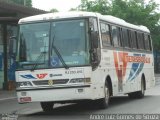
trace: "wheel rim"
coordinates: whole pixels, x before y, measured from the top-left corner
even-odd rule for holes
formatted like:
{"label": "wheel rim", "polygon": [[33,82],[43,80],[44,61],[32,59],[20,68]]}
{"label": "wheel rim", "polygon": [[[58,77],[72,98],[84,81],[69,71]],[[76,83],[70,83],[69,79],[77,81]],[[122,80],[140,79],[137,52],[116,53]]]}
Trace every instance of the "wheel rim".
{"label": "wheel rim", "polygon": [[105,90],[105,100],[108,105],[109,99],[109,90],[106,85]]}
{"label": "wheel rim", "polygon": [[141,91],[143,95],[145,91],[144,90],[144,84],[142,80],[141,87]]}

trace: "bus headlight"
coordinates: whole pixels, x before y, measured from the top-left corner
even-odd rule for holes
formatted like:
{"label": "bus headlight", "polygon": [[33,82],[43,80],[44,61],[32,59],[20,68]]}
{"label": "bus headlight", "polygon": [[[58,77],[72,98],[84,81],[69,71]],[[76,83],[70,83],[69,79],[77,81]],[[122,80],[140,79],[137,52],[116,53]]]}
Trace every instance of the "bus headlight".
{"label": "bus headlight", "polygon": [[29,87],[33,86],[31,82],[27,81],[23,82],[17,82],[16,85],[17,88],[24,87]]}
{"label": "bus headlight", "polygon": [[91,83],[91,79],[89,78],[74,78],[76,79],[71,79],[69,83]]}

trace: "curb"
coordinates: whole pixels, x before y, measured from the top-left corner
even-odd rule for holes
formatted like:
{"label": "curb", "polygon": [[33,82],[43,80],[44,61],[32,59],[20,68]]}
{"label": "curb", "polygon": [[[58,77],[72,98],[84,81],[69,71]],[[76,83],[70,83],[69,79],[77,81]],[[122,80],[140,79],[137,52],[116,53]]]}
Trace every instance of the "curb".
{"label": "curb", "polygon": [[18,98],[16,97],[10,97],[8,98],[4,98],[0,99],[0,101],[9,100]]}

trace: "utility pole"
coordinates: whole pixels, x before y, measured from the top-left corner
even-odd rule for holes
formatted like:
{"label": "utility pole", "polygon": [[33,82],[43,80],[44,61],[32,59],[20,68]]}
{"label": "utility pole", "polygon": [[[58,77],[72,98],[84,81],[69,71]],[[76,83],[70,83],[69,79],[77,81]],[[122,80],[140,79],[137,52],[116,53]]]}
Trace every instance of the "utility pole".
{"label": "utility pole", "polygon": [[24,0],[24,6],[26,6],[26,0]]}

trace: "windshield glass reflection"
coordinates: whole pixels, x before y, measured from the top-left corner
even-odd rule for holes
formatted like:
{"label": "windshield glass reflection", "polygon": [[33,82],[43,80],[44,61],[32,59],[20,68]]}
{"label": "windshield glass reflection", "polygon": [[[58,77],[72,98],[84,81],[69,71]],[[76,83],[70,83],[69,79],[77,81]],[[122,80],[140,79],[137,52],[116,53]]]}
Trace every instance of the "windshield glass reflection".
{"label": "windshield glass reflection", "polygon": [[18,54],[17,58],[18,64],[18,69],[28,69],[32,70],[42,68],[55,68],[64,67],[66,68],[74,66],[80,66],[89,65],[90,58],[89,53],[89,47],[88,28],[88,24],[87,20],[83,19],[79,20],[67,20],[41,23],[37,23],[25,24],[20,25],[19,37],[18,44]]}

